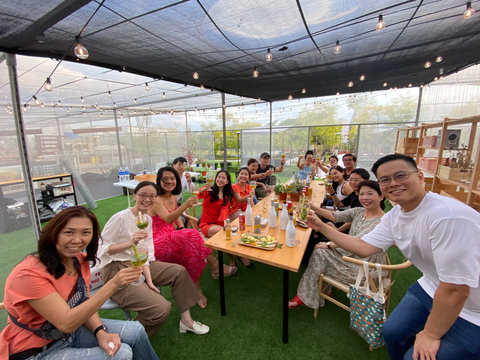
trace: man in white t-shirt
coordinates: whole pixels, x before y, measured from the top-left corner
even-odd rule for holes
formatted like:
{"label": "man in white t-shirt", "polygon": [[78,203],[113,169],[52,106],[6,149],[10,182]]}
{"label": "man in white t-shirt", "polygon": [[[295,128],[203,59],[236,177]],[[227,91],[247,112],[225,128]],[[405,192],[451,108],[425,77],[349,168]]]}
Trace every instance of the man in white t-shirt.
{"label": "man in white t-shirt", "polygon": [[[396,244],[403,254],[423,273],[423,277],[410,287],[403,299],[384,324],[383,333],[390,358],[395,359],[480,359],[480,214],[459,201],[425,191],[422,185],[425,176],[419,172],[413,159],[403,155],[389,155],[377,160],[371,171],[376,175],[384,196],[398,205],[383,217],[381,223],[371,232],[360,239],[344,235],[336,241],[337,245],[362,257],[369,256]],[[316,216],[309,215],[307,222],[314,230],[319,220]],[[321,229],[327,238],[329,229]]]}

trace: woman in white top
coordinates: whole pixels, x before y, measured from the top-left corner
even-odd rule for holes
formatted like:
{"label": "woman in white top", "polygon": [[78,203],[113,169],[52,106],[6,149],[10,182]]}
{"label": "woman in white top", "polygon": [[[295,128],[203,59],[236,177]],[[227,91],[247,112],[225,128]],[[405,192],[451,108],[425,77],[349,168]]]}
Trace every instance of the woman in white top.
{"label": "woman in white top", "polygon": [[[336,189],[336,193],[339,199],[343,199],[345,198],[353,191],[349,184],[347,180],[347,177],[345,171],[342,167],[338,165],[335,165],[331,167],[330,172],[333,181],[338,183],[339,184]],[[330,189],[326,188],[328,194]]]}
{"label": "woman in white top", "polygon": [[180,333],[191,332],[199,335],[208,333],[209,327],[193,320],[189,309],[201,299],[184,266],[156,261],[152,233],[152,219],[147,214],[148,226],[143,232],[137,228],[137,217],[140,211],[144,214],[152,207],[158,197],[158,188],[153,182],[143,181],[138,184],[134,191],[135,206],[130,209],[126,209],[112,216],[105,226],[101,235],[103,241],[100,245],[98,253],[101,261],[103,281],[107,282],[112,278],[122,269],[132,266],[129,260],[133,245],[137,245],[140,241],[144,241],[149,250],[148,261],[142,268],[145,278],[145,282],[139,285],[127,285],[116,291],[111,297],[121,308],[138,312],[136,319],[144,326],[148,336],[152,337],[167,320],[172,305],[159,293],[158,286],[171,286],[171,293],[182,316],[179,325]]}

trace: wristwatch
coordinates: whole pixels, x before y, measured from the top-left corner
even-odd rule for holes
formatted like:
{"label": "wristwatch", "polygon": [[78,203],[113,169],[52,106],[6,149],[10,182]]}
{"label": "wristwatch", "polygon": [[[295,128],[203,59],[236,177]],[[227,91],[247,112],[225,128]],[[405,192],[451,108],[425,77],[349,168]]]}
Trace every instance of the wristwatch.
{"label": "wristwatch", "polygon": [[101,330],[103,330],[108,333],[108,331],[106,327],[103,324],[99,326],[94,330],[94,333],[93,333],[96,338],[97,333]]}
{"label": "wristwatch", "polygon": [[331,242],[330,241],[326,243],[326,245],[328,249],[332,249],[330,245],[331,245]]}

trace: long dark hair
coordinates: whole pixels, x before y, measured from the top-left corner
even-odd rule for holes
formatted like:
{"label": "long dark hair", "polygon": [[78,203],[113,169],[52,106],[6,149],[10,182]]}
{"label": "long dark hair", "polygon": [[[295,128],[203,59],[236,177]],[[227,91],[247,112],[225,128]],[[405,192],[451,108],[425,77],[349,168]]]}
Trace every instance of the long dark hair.
{"label": "long dark hair", "polygon": [[[360,182],[358,186],[358,190],[360,193],[361,188],[364,187],[368,187],[376,191],[379,195],[379,196],[383,197],[383,195],[380,189],[378,182],[371,180],[364,180]],[[380,203],[380,206],[382,210],[385,210],[385,204],[383,199]]]}
{"label": "long dark hair", "polygon": [[158,186],[154,183],[150,181],[143,181],[139,183],[138,183],[133,192],[135,194],[137,194],[139,190],[146,186],[153,186],[157,193],[158,196],[159,190]]}
{"label": "long dark hair", "polygon": [[329,171],[331,175],[331,170],[335,169],[336,170],[342,173],[343,173],[343,177],[345,181],[346,181],[348,177],[346,173],[344,168],[343,168],[339,165],[335,165],[331,167]]}
{"label": "long dark hair", "polygon": [[181,180],[179,175],[177,171],[172,167],[171,166],[167,166],[159,169],[157,173],[156,184],[158,188],[158,194],[161,195],[165,194],[165,192],[162,187],[161,184],[161,180],[165,172],[171,172],[174,174],[176,182],[176,186],[174,190],[172,192],[173,195],[180,195],[182,190]]}
{"label": "long dark hair", "polygon": [[215,177],[214,185],[213,185],[211,189],[212,189],[210,196],[211,197],[210,202],[215,202],[219,200],[219,189],[216,184],[216,180],[218,176],[222,173],[225,173],[227,178],[228,183],[223,187],[223,202],[222,206],[224,206],[232,200],[233,196],[233,191],[231,183],[231,177],[229,173],[225,170],[220,170]]}
{"label": "long dark hair", "polygon": [[56,246],[60,232],[64,229],[69,220],[73,218],[88,218],[91,220],[93,229],[92,234],[92,238],[86,249],[86,260],[91,261],[95,266],[97,258],[96,256],[99,244],[100,234],[100,226],[93,212],[83,206],[73,206],[63,210],[52,219],[44,228],[41,233],[38,243],[38,254],[41,262],[47,267],[47,271],[57,279],[64,275],[65,271],[65,267],[62,262],[57,251]]}

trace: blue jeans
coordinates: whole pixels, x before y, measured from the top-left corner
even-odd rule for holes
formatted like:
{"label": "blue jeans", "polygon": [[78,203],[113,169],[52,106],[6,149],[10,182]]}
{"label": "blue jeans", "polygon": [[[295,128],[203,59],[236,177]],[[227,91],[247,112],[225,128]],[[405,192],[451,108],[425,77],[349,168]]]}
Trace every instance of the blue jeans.
{"label": "blue jeans", "polygon": [[136,360],[153,359],[158,359],[156,354],[151,345],[143,327],[138,321],[126,321],[102,319],[102,323],[106,326],[109,332],[119,334],[122,344],[113,357],[109,356],[104,349],[99,346],[96,337],[86,327],[82,326],[69,336],[60,340],[48,349],[33,357],[28,358],[28,360],[52,360],[56,359],[69,360],[83,359],[94,360],[126,360],[132,359]]}
{"label": "blue jeans", "polygon": [[257,204],[259,201],[256,196],[254,196],[252,197],[253,203],[253,205]]}
{"label": "blue jeans", "polygon": [[[408,290],[405,296],[386,321],[383,327],[383,334],[388,352],[392,360],[412,359],[416,334],[423,330],[432,307],[433,300],[416,281]],[[438,352],[436,355],[436,360],[476,360],[480,359],[480,327],[459,317],[448,331],[441,339],[441,344]]]}

